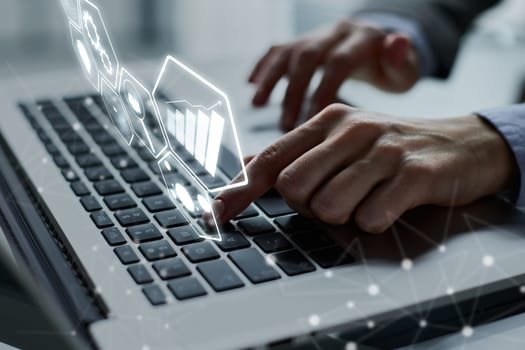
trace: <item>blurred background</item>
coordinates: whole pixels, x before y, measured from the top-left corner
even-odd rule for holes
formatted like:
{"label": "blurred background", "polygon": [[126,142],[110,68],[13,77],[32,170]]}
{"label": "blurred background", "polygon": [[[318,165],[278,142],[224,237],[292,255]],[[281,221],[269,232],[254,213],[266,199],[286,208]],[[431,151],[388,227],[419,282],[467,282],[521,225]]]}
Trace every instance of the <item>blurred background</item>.
{"label": "blurred background", "polygon": [[[162,56],[169,53],[194,62],[240,59],[252,61],[272,44],[284,41],[320,25],[330,23],[349,14],[365,0],[220,0],[96,0],[102,10],[120,61],[138,61]],[[525,72],[525,55],[522,55],[525,43],[525,0],[507,0],[500,6],[486,15],[477,23],[473,32],[468,38],[453,75],[447,82],[422,82],[423,87],[414,90],[415,95],[432,93],[452,104],[457,100],[481,101],[482,107],[503,104],[515,101],[519,98]],[[58,0],[1,0],[0,5],[0,80],[29,73],[69,67],[78,67],[71,48],[68,29]],[[359,99],[367,107],[377,96],[371,95],[369,87],[359,86]],[[399,101],[386,96],[379,109],[391,109],[391,102],[400,105]],[[451,88],[462,92],[459,96],[453,96],[451,102],[444,93]],[[494,89],[494,79],[499,79],[503,88]],[[468,86],[479,85],[485,88],[478,87],[474,94]],[[450,112],[438,106],[436,113]],[[411,114],[419,113],[419,108],[410,108]],[[441,89],[444,83],[448,89]],[[431,90],[437,88],[444,92]]]}

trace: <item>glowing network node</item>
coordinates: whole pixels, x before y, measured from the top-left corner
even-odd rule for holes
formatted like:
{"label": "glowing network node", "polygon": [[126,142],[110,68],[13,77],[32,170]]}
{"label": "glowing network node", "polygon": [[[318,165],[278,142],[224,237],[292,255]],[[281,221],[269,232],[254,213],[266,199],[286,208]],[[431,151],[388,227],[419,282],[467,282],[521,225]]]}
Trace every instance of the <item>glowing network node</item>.
{"label": "glowing network node", "polygon": [[369,295],[374,296],[378,295],[380,293],[380,289],[378,285],[376,284],[372,284],[368,287],[368,291]]}
{"label": "glowing network node", "polygon": [[446,290],[446,294],[449,295],[453,295],[455,291],[454,288],[450,287],[449,286]]}
{"label": "glowing network node", "polygon": [[472,336],[474,331],[472,327],[468,325],[467,325],[463,327],[461,332],[463,336],[467,338]]}
{"label": "glowing network node", "polygon": [[408,271],[412,269],[413,265],[413,264],[412,260],[406,258],[402,260],[401,265],[404,270]]}
{"label": "glowing network node", "polygon": [[371,329],[375,327],[375,322],[373,320],[369,320],[368,322],[367,320],[367,326],[370,330]]}
{"label": "glowing network node", "polygon": [[320,316],[315,314],[314,314],[310,316],[308,320],[310,325],[314,327],[319,325],[321,321]]}
{"label": "glowing network node", "polygon": [[423,319],[419,321],[419,324],[420,328],[426,328],[428,325],[427,321]]}
{"label": "glowing network node", "polygon": [[494,257],[490,255],[485,255],[483,258],[483,264],[485,267],[489,267],[493,266],[494,262]]}
{"label": "glowing network node", "polygon": [[355,303],[353,301],[349,301],[346,303],[346,307],[349,309],[353,309],[355,307]]}
{"label": "glowing network node", "polygon": [[357,349],[357,344],[354,342],[348,342],[345,346],[345,350],[357,350],[358,348]]}

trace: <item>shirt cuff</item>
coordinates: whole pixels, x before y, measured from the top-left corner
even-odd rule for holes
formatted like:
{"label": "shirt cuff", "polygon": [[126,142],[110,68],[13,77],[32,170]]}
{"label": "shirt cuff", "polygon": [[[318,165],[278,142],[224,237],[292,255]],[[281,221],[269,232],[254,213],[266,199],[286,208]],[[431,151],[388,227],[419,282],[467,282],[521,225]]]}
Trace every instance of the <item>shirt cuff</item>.
{"label": "shirt cuff", "polygon": [[502,135],[506,140],[513,153],[520,171],[520,182],[516,191],[517,197],[516,205],[521,207],[525,206],[525,104],[497,108],[482,111],[476,113],[492,124]]}
{"label": "shirt cuff", "polygon": [[384,29],[403,33],[409,36],[413,44],[419,55],[421,75],[425,77],[433,75],[435,73],[437,66],[433,51],[426,36],[418,23],[414,20],[397,15],[388,13],[373,12],[369,13],[360,13],[355,15],[354,18],[361,19],[374,23]]}

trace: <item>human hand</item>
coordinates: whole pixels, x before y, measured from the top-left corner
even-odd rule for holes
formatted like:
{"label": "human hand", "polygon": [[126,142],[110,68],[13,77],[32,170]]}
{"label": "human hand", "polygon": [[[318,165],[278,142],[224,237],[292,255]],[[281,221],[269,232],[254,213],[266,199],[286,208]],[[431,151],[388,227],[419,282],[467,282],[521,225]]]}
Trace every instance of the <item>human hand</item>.
{"label": "human hand", "polygon": [[328,107],[309,121],[284,136],[252,159],[247,165],[248,185],[218,194],[212,205],[219,221],[224,222],[234,217],[253,201],[274,187],[281,193],[290,206],[300,213],[336,225],[346,223],[354,214],[356,222],[363,230],[374,233],[381,233],[394,223],[404,212],[419,205],[430,204],[446,206],[466,204],[481,197],[501,191],[509,187],[517,171],[515,161],[503,138],[482,119],[474,115],[464,117],[435,120],[400,118],[362,111],[343,105],[336,104]]}
{"label": "human hand", "polygon": [[279,80],[287,75],[289,82],[283,102],[281,125],[284,130],[294,129],[298,119],[305,94],[316,69],[322,67],[324,71],[322,80],[312,97],[307,117],[311,117],[336,100],[337,91],[346,79],[351,78],[366,81],[383,90],[391,92],[402,92],[411,88],[420,77],[418,58],[409,38],[403,34],[385,31],[377,27],[353,20],[344,20],[329,28],[315,32],[288,44],[274,46],[259,60],[249,78],[250,82],[256,85],[257,89],[253,99],[253,105],[260,106],[266,104],[272,91]]}

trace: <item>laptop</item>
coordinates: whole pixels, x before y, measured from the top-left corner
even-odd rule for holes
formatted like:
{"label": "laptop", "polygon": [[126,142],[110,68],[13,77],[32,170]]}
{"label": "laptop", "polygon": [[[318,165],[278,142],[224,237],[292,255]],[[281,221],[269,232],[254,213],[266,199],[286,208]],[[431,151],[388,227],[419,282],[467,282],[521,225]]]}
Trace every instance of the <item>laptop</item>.
{"label": "laptop", "polygon": [[[73,46],[81,65],[76,71],[51,72],[2,83],[0,97],[4,115],[0,120],[1,223],[11,256],[30,272],[32,294],[46,294],[54,317],[60,315],[56,330],[5,331],[1,338],[16,346],[43,334],[83,347],[98,349],[239,349],[282,346],[323,334],[338,335],[350,350],[363,343],[386,350],[458,330],[468,337],[478,324],[522,311],[525,298],[525,216],[499,197],[489,197],[467,206],[450,208],[420,207],[408,213],[383,235],[368,235],[351,223],[334,228],[296,214],[274,190],[267,193],[225,226],[207,225],[200,219],[214,193],[230,185],[230,179],[243,171],[241,138],[257,144],[257,131],[237,125],[231,104],[242,102],[220,90],[221,81],[209,81],[172,55],[160,61],[157,70],[115,64],[116,53],[105,30],[102,13],[95,2],[64,1]],[[198,138],[200,121],[207,121],[206,148],[203,157]],[[234,71],[227,71],[228,80],[236,76]]]}

